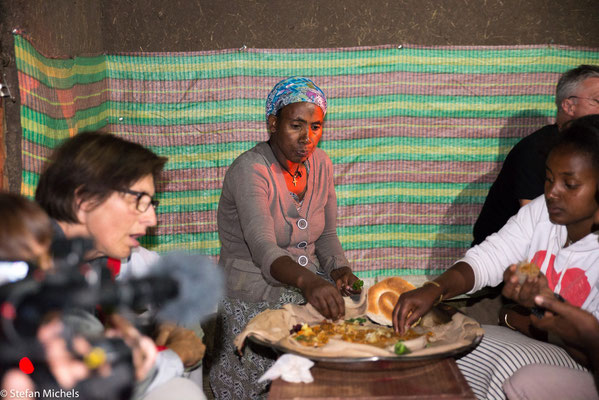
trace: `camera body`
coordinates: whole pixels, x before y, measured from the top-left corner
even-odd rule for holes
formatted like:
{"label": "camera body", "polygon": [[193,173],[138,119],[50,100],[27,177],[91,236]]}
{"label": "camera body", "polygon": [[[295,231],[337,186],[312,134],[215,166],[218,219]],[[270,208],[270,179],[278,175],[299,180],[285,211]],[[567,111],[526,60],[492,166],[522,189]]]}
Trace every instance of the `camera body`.
{"label": "camera body", "polygon": [[[98,309],[108,313],[121,306],[129,306],[141,296],[135,295],[135,289],[125,288],[126,295],[111,278],[110,271],[103,265],[84,262],[84,255],[94,245],[90,240],[77,238],[73,240],[60,240],[53,245],[54,267],[53,271],[42,271],[32,264],[28,265],[26,276],[22,279],[0,286],[0,308],[5,311],[0,313],[0,369],[4,371],[17,367],[22,356],[27,356],[36,367],[31,376],[38,390],[61,390],[46,357],[47,350],[37,338],[43,323],[60,320],[62,328],[60,340],[64,340],[65,346],[72,359],[83,363],[90,371],[88,378],[80,381],[74,389],[79,398],[94,399],[128,399],[132,395],[135,378],[132,351],[122,339],[104,336],[104,326],[95,315]],[[74,350],[75,337],[83,338],[91,350],[86,356]],[[104,373],[96,372],[99,367],[104,367]]]}

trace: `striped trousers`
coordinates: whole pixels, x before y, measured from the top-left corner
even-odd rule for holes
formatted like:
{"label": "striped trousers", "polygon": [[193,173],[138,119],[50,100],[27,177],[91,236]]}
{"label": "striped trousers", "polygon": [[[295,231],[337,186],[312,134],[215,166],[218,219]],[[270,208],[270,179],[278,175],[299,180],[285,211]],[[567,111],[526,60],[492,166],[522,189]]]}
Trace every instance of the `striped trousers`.
{"label": "striped trousers", "polygon": [[555,345],[535,340],[505,327],[490,325],[483,325],[485,332],[483,339],[477,348],[456,361],[459,368],[478,399],[506,399],[502,387],[503,383],[519,369],[524,366],[532,364],[543,364],[567,367],[578,370],[586,369],[572,359],[564,349]]}

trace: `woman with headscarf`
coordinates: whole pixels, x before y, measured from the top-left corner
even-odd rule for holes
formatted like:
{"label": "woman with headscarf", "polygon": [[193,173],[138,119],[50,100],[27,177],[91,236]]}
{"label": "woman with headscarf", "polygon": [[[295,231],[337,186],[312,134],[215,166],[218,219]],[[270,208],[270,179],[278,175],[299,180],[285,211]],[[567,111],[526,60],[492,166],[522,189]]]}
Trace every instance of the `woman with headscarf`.
{"label": "woman with headscarf", "polygon": [[257,383],[258,378],[272,365],[274,359],[247,345],[242,358],[238,358],[232,340],[255,315],[267,309],[281,308],[284,304],[310,302],[324,317],[336,320],[345,314],[343,296],[353,293],[351,287],[358,279],[352,272],[336,233],[337,202],[333,182],[333,165],[326,152],[316,147],[322,136],[327,103],[324,93],[309,78],[291,77],[281,81],[271,90],[266,103],[266,118],[270,138],[239,156],[229,168],[224,179],[217,217],[221,248],[219,264],[224,266],[227,284],[227,295],[221,305],[215,338],[216,357],[210,372],[210,381],[215,397],[226,399],[257,398],[266,394],[266,384]]}

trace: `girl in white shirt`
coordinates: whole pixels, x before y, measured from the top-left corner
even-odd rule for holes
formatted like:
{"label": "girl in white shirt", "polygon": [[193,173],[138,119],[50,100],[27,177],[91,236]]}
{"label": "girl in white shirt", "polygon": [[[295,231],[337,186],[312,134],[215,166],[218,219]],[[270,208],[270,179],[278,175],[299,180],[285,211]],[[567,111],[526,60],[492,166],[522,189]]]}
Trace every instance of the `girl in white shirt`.
{"label": "girl in white shirt", "polygon": [[[505,281],[503,294],[526,307],[534,306],[534,296],[553,292],[560,295],[571,303],[599,316],[599,239],[593,217],[599,209],[597,190],[599,179],[599,115],[591,115],[574,121],[563,131],[547,158],[545,194],[525,206],[499,231],[468,251],[465,256],[434,281],[401,296],[394,310],[394,325],[397,330],[403,331],[431,308],[437,301],[476,291],[485,286],[495,286]],[[505,327],[485,326],[485,337],[478,348],[457,362],[478,398],[505,398],[500,385],[521,366],[533,363],[544,363],[582,369],[562,348],[532,339]],[[514,264],[523,261],[532,261],[538,265],[542,273],[541,278],[530,279],[522,285],[517,283]],[[527,318],[519,324],[507,322],[512,328],[527,334],[531,320]]]}

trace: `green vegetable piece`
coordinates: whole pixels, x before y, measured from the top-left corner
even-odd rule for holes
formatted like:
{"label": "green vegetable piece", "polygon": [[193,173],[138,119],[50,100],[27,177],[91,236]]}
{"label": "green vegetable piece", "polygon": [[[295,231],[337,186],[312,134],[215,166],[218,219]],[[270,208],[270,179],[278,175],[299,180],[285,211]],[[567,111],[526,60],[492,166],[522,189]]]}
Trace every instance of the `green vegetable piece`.
{"label": "green vegetable piece", "polygon": [[405,345],[403,341],[399,341],[395,344],[394,349],[395,354],[399,355],[403,355],[408,353],[410,352],[406,345]]}
{"label": "green vegetable piece", "polygon": [[364,281],[362,280],[357,280],[356,282],[355,280],[352,286],[352,289],[356,291],[361,290],[364,284]]}
{"label": "green vegetable piece", "polygon": [[298,341],[308,341],[308,338],[306,336],[302,335],[298,335],[295,339]]}
{"label": "green vegetable piece", "polygon": [[344,321],[347,323],[352,324],[362,324],[366,322],[367,321],[366,318],[359,317],[357,318],[352,318]]}

